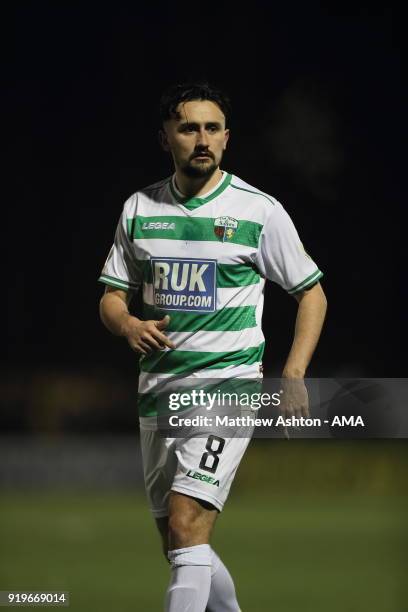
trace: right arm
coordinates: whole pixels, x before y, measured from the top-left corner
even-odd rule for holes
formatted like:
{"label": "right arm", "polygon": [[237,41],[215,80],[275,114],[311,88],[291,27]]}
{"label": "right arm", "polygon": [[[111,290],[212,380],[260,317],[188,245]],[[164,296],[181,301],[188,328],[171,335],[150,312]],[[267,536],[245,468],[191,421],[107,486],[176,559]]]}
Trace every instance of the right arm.
{"label": "right arm", "polygon": [[143,321],[130,314],[128,308],[129,300],[129,293],[106,285],[105,293],[100,300],[100,316],[103,323],[112,334],[126,338],[131,348],[136,351],[146,355],[153,350],[160,350],[166,347],[174,349],[174,345],[162,331],[167,327],[170,319],[168,315],[157,321],[153,320]]}

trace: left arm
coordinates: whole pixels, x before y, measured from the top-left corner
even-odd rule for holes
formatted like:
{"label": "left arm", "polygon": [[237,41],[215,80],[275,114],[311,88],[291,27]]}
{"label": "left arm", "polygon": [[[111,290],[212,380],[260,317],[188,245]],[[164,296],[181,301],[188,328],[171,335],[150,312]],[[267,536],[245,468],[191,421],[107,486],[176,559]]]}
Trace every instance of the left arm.
{"label": "left arm", "polygon": [[303,378],[319,339],[323,324],[327,308],[327,299],[319,282],[309,290],[304,291],[294,295],[299,304],[298,309],[295,327],[294,339],[282,374],[283,378]]}
{"label": "left arm", "polygon": [[[308,403],[307,392],[304,382],[304,377],[320,335],[326,311],[326,299],[319,282],[313,285],[313,280],[319,281],[322,273],[305,250],[294,225],[290,217],[278,201],[274,199],[274,206],[267,208],[267,217],[260,235],[258,252],[255,257],[255,263],[262,275],[279,285],[299,302],[293,342],[282,373],[281,386],[282,391],[280,409],[286,417],[297,416],[308,416]],[[306,288],[308,284],[312,285],[310,289]]]}
{"label": "left arm", "polygon": [[[322,328],[327,308],[327,300],[319,282],[310,289],[293,295],[299,303],[293,343],[283,370],[281,383],[283,393],[281,397],[280,411],[284,418],[301,417],[309,417],[309,405],[307,389],[304,383],[304,377],[319,338]],[[289,439],[288,429],[284,426],[284,436]]]}

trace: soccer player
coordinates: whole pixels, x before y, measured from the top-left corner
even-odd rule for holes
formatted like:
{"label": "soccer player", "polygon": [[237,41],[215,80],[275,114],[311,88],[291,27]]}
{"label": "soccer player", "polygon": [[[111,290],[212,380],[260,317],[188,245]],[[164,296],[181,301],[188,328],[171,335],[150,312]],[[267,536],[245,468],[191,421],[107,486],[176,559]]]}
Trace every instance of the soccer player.
{"label": "soccer player", "polygon": [[[326,300],[319,281],[322,273],[305,251],[291,219],[277,200],[221,168],[220,164],[229,139],[227,124],[230,107],[226,95],[205,83],[176,85],[162,96],[160,140],[162,148],[171,154],[175,171],[172,176],[138,191],[127,200],[117,227],[114,243],[100,277],[106,288],[100,304],[101,320],[113,334],[124,337],[134,351],[140,354],[139,402],[141,441],[146,491],[172,570],[165,601],[166,612],[238,612],[239,608],[232,577],[210,545],[210,537],[217,516],[222,510],[237,468],[250,438],[222,438],[218,436],[175,438],[161,437],[157,429],[157,407],[153,398],[161,382],[189,378],[257,379],[261,377],[264,342],[261,325],[265,279],[277,283],[298,301],[294,339],[282,375],[286,391],[285,415],[307,416],[307,395],[303,379],[320,334],[326,310]],[[128,306],[132,295],[142,285],[144,311],[141,319],[131,315]]]}

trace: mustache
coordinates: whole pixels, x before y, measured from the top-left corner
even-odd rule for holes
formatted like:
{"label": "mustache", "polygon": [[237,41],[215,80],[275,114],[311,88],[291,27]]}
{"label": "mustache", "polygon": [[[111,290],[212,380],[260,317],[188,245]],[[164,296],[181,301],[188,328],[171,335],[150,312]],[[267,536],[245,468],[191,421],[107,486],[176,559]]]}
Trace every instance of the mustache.
{"label": "mustache", "polygon": [[190,159],[195,159],[193,158],[199,157],[204,155],[214,159],[214,157],[212,153],[208,151],[198,151],[193,154]]}

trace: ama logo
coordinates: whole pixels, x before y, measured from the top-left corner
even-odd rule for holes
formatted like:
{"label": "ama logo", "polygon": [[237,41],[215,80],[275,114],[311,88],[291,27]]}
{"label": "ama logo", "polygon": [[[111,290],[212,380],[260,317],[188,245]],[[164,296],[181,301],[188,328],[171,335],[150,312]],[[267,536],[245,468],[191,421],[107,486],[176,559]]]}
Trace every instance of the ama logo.
{"label": "ama logo", "polygon": [[155,306],[168,310],[203,312],[214,312],[216,308],[216,260],[205,259],[165,258],[151,257],[153,280],[154,298]]}

